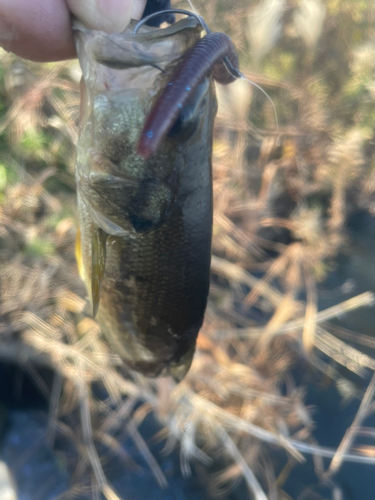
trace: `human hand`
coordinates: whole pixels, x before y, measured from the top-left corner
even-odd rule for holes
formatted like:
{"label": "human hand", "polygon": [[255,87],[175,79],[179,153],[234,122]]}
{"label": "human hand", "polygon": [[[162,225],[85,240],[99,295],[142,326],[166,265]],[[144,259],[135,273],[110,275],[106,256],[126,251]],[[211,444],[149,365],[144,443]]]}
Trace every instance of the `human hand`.
{"label": "human hand", "polygon": [[122,31],[128,24],[131,18],[141,19],[147,0],[0,0],[0,46],[22,57],[36,61],[54,61],[71,58],[76,56],[71,25],[71,13],[90,28],[111,32]]}

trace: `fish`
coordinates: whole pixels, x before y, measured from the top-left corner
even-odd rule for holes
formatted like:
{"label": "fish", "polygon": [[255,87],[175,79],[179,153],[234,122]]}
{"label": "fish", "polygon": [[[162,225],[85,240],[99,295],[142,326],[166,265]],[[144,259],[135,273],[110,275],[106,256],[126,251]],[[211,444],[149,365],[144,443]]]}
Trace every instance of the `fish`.
{"label": "fish", "polygon": [[[208,66],[195,77],[190,59],[202,43],[200,19],[188,17],[162,30],[144,24],[135,35],[133,21],[122,34],[109,34],[87,29],[78,22],[74,23],[77,52],[82,71],[80,125],[77,147],[76,173],[79,228],[77,232],[76,254],[79,272],[86,286],[94,315],[110,345],[128,368],[148,377],[171,376],[178,382],[186,375],[192,363],[198,333],[203,323],[209,291],[213,211],[212,174],[211,164],[214,120],[217,110],[214,82]],[[188,75],[179,103],[170,91],[182,69]],[[159,134],[158,127],[164,114],[168,122]]]}

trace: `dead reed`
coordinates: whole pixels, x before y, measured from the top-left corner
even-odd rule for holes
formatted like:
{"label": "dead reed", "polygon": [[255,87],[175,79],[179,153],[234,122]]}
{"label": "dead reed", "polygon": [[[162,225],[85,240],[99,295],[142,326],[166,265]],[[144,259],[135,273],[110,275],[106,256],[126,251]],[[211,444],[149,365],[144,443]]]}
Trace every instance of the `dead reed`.
{"label": "dead reed", "polygon": [[[214,184],[215,206],[211,295],[193,366],[185,380],[177,387],[168,379],[150,380],[126,371],[117,355],[109,351],[95,322],[84,315],[85,293],[74,263],[74,145],[77,133],[78,77],[75,63],[36,65],[1,53],[3,87],[1,91],[0,154],[0,359],[22,363],[48,393],[36,370],[40,365],[53,367],[56,373],[51,398],[49,438],[61,433],[76,449],[77,461],[75,469],[76,495],[92,486],[88,478],[95,474],[95,488],[109,500],[119,499],[102,472],[108,450],[127,466],[132,461],[119,444],[124,435],[130,437],[150,467],[159,486],[165,487],[167,480],[138,429],[148,414],[152,412],[161,424],[157,439],[164,440],[166,453],[179,446],[183,474],[189,475],[191,462],[207,466],[220,458],[224,470],[212,478],[212,491],[222,493],[242,478],[256,500],[287,498],[282,486],[294,465],[311,453],[316,459],[332,458],[328,470],[317,467],[319,479],[332,488],[332,499],[341,493],[333,478],[344,461],[375,463],[375,446],[356,446],[356,438],[364,433],[373,437],[375,430],[362,427],[364,420],[374,409],[374,377],[364,394],[347,374],[353,373],[362,378],[375,371],[374,339],[362,333],[349,331],[332,324],[331,320],[357,308],[373,306],[375,297],[370,290],[323,310],[318,309],[319,284],[329,276],[337,258],[351,239],[346,227],[349,214],[362,209],[374,215],[374,84],[375,78],[373,29],[367,19],[375,17],[373,2],[362,2],[361,8],[327,0],[231,2],[231,8],[218,0],[193,2],[212,28],[230,33],[240,50],[242,70],[256,83],[264,86],[274,99],[279,114],[280,128],[277,133],[269,103],[246,82],[239,81],[227,88],[218,88],[219,107],[214,145]],[[336,451],[314,441],[312,411],[304,405],[304,388],[295,385],[290,369],[302,358],[331,379],[343,397],[361,399],[358,413]],[[108,397],[100,402],[91,392],[94,381],[104,385]],[[273,461],[273,451],[285,449],[285,468],[280,472]],[[78,410],[76,427],[68,426],[63,418]],[[336,53],[337,63],[323,49],[328,46]],[[348,51],[341,48],[344,28]]]}

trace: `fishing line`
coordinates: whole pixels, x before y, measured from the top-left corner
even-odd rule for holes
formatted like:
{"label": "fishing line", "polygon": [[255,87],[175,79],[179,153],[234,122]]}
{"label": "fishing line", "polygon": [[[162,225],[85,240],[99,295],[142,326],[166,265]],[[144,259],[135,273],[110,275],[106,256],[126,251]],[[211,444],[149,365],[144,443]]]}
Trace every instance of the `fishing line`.
{"label": "fishing line", "polygon": [[194,5],[193,4],[191,0],[188,0],[188,2],[192,10],[195,14],[200,16],[201,17],[198,12]]}
{"label": "fishing line", "polygon": [[[151,19],[159,15],[168,13],[175,14],[182,14],[187,16],[196,18],[200,23],[207,34],[213,33],[203,18],[203,17],[198,14],[191,0],[187,0],[194,12],[183,9],[168,9],[153,13],[139,21],[134,28],[133,34],[136,34],[143,25]],[[226,69],[234,79],[243,79],[261,91],[270,102],[273,109],[276,128],[277,132],[279,132],[279,125],[276,107],[273,100],[265,90],[257,84],[245,76],[240,70],[233,66],[228,57],[223,57],[223,63]],[[278,135],[277,141],[277,145],[280,146],[280,135]]]}
{"label": "fishing line", "polygon": [[[272,99],[269,95],[264,89],[241,73],[241,74],[240,78],[246,81],[254,86],[262,92],[270,102],[273,108],[274,115],[276,128],[276,129],[279,134],[279,125],[277,111],[274,103]],[[277,146],[280,146],[280,133],[277,138]]]}

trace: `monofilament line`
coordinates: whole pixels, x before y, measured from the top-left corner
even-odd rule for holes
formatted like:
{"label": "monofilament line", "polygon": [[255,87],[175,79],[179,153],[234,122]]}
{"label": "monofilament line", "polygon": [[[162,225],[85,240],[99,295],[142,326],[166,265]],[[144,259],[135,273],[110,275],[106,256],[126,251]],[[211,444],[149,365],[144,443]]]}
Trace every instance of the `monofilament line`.
{"label": "monofilament line", "polygon": [[197,16],[201,17],[199,13],[193,4],[194,3],[190,0],[188,0],[188,2],[192,10]]}
{"label": "monofilament line", "polygon": [[278,147],[280,144],[280,140],[279,127],[277,111],[274,103],[272,99],[264,89],[257,84],[246,77],[241,73],[241,79],[245,80],[254,86],[262,92],[270,102],[272,106],[274,113],[275,122],[277,133],[278,131],[277,143]]}

